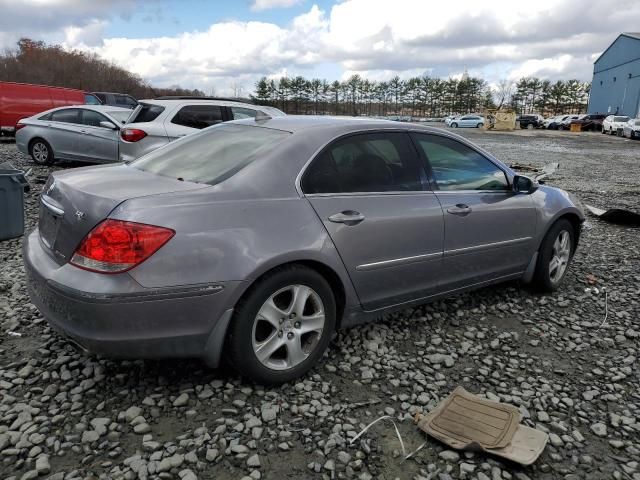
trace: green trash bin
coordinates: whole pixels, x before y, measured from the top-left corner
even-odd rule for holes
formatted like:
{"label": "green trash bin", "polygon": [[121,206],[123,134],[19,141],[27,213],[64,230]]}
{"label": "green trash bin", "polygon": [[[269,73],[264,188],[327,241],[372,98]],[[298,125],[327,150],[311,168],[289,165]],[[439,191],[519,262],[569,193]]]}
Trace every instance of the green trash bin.
{"label": "green trash bin", "polygon": [[0,164],[0,241],[22,236],[24,232],[24,193],[28,188],[29,185],[26,179],[26,174],[22,170],[18,170],[8,163]]}

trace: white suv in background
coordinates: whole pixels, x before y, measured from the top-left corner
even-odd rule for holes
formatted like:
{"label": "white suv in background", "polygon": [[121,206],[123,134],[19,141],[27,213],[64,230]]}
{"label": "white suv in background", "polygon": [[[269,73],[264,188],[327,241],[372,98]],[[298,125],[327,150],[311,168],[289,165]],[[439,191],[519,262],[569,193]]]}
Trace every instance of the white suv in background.
{"label": "white suv in background", "polygon": [[631,119],[627,116],[617,115],[608,115],[603,121],[602,132],[603,134],[607,133],[611,135],[617,135],[618,129],[622,129],[627,122]]}
{"label": "white suv in background", "polygon": [[235,101],[205,97],[160,97],[152,100],[141,100],[120,131],[119,154],[120,161],[131,161],[164,145],[176,139],[210,126],[223,122],[238,119],[255,117],[259,113],[273,117],[286,115],[275,107],[261,106]]}

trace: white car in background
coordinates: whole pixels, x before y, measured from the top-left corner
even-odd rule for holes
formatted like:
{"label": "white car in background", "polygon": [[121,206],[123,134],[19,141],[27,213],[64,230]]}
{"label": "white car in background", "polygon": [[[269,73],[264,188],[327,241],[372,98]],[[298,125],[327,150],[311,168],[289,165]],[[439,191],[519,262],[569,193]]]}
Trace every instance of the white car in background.
{"label": "white car in background", "polygon": [[119,157],[121,161],[132,161],[174,140],[207,127],[223,122],[262,115],[269,117],[286,116],[283,112],[273,107],[255,105],[231,100],[208,97],[161,97],[151,100],[140,100],[138,105],[131,114],[127,122],[120,131]]}
{"label": "white car in background", "polygon": [[608,115],[603,121],[602,133],[604,134],[607,133],[611,135],[617,134],[618,129],[624,128],[624,125],[631,119],[627,116],[615,115]]}
{"label": "white car in background", "polygon": [[624,124],[623,129],[623,136],[632,139],[640,139],[640,119],[630,119]]}
{"label": "white car in background", "polygon": [[461,115],[453,115],[445,117],[444,124],[445,122],[446,126],[450,126],[450,125],[452,121],[461,117]]}
{"label": "white car in background", "polygon": [[484,117],[477,115],[469,114],[454,119],[450,122],[449,126],[453,128],[463,127],[480,128],[484,125],[485,122]]}

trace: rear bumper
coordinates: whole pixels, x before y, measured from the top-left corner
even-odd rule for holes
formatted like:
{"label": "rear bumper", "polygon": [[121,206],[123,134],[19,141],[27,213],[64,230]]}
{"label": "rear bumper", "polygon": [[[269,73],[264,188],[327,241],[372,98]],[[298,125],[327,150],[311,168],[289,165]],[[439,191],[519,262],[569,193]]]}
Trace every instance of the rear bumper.
{"label": "rear bumper", "polygon": [[[228,322],[232,310],[231,297],[241,282],[231,282],[170,288],[150,289],[142,287],[127,274],[111,275],[107,276],[78,269],[68,264],[58,265],[44,249],[36,230],[25,238],[23,245],[23,255],[29,295],[34,304],[54,329],[88,351],[115,358],[142,358],[195,357],[206,358],[210,365],[217,366],[224,338],[210,338],[217,335],[223,337],[226,329],[221,323]],[[87,286],[89,291],[77,289],[78,284]],[[117,283],[123,288],[113,288]],[[110,277],[101,283],[104,277]],[[102,285],[106,288],[95,288]]]}

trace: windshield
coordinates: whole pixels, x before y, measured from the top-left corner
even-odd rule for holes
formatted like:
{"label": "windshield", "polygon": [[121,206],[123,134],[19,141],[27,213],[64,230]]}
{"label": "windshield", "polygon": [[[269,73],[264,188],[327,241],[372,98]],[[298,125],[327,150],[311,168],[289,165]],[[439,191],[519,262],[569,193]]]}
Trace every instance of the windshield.
{"label": "windshield", "polygon": [[141,170],[160,175],[198,183],[217,184],[232,176],[254,160],[286,139],[291,134],[284,131],[252,126],[221,124],[206,129],[169,144],[134,161],[130,165]]}
{"label": "windshield", "polygon": [[613,121],[616,122],[627,122],[629,119],[629,117],[623,116],[617,116],[619,117],[614,117]]}
{"label": "windshield", "polygon": [[125,123],[127,119],[131,114],[131,111],[107,111],[108,114],[112,117],[117,120],[121,123]]}
{"label": "windshield", "polygon": [[636,126],[640,126],[640,120],[635,120],[634,125]]}

